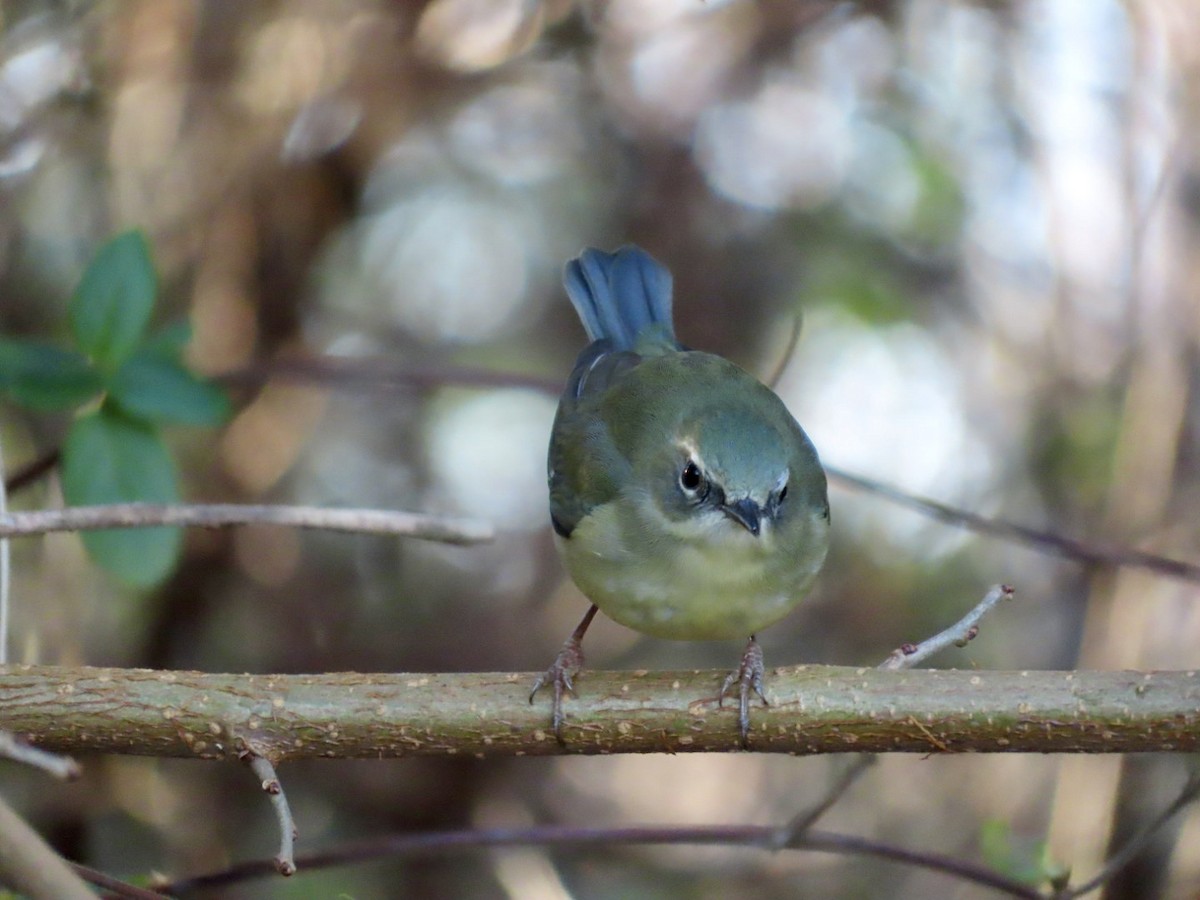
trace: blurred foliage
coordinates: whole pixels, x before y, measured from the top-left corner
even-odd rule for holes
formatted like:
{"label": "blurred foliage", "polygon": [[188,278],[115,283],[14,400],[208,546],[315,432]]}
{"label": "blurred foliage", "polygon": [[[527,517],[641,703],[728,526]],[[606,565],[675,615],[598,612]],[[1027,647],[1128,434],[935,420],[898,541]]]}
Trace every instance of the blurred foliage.
{"label": "blurred foliage", "polygon": [[1029,842],[1016,836],[1008,823],[992,820],[984,823],[980,833],[980,849],[984,860],[996,870],[1016,879],[1035,886],[1049,887],[1060,883],[1069,872],[1051,859],[1045,842]]}
{"label": "blurred foliage", "polygon": [[[543,669],[584,610],[582,597],[563,580],[545,518],[544,451],[555,399],[547,392],[456,382],[464,367],[562,381],[584,338],[558,286],[562,263],[584,246],[639,242],[673,269],[680,338],[764,374],[776,368],[798,314],[804,333],[778,387],[827,462],[948,503],[1081,537],[1195,559],[1200,485],[1196,239],[1197,24],[1186,0],[836,3],[514,0],[293,0],[251,4],[137,0],[0,4],[0,438],[9,472],[54,449],[80,445],[104,467],[73,464],[11,501],[26,508],[78,501],[78,482],[197,500],[381,506],[488,517],[504,530],[496,545],[471,550],[261,528],[184,534],[175,571],[150,592],[96,577],[77,536],[14,543],[14,659],[249,671]],[[816,592],[796,614],[761,636],[769,665],[808,661],[869,664],[957,618],[994,582],[1014,582],[1018,596],[942,666],[1195,668],[1200,618],[1196,586],[1080,566],[926,521],[858,493],[833,491],[834,546]],[[784,821],[821,792],[825,760],[723,759],[436,761],[298,767],[283,773],[307,849],[384,831],[483,824]],[[606,896],[617,887],[665,896],[930,897],[948,892],[941,875],[828,856],[638,847],[576,855],[525,851],[376,866],[253,885],[228,896]],[[1103,855],[1120,780],[1119,760],[885,759],[830,813],[829,827],[965,857],[978,856],[981,822],[1009,822],[999,855],[1040,844],[1084,878]],[[119,874],[200,871],[273,850],[273,820],[245,771],[151,761],[96,760],[81,785],[58,788],[13,772],[4,793],[70,855]],[[650,641],[598,620],[585,648],[594,667],[729,667],[737,646]],[[1167,867],[1173,897],[1200,891],[1200,822],[1192,813]],[[155,248],[150,269],[135,237],[109,247],[121,260],[98,281],[82,277],[97,247],[131,227]],[[236,411],[222,428],[172,428],[215,422],[217,401],[188,372],[228,378]],[[338,381],[304,365],[327,355],[359,374]],[[123,313],[104,283],[117,276],[136,303]],[[94,319],[72,313],[75,286],[95,297]],[[146,338],[146,296],[155,321],[190,325]],[[137,456],[148,480],[121,468]]]}
{"label": "blurred foliage", "polygon": [[[0,338],[0,386],[14,401],[35,411],[72,410],[104,394],[97,408],[77,415],[65,436],[61,456],[63,494],[73,506],[136,502],[171,503],[179,501],[178,472],[155,427],[163,423],[218,425],[228,414],[228,401],[217,387],[194,376],[179,361],[190,331],[177,325],[145,341],[157,292],[154,266],[143,234],[130,230],[104,244],[84,273],[69,305],[69,318],[77,352],[35,342]],[[127,584],[146,587],[161,582],[175,566],[183,540],[180,528],[147,528],[84,532],[80,539],[96,561]]]}

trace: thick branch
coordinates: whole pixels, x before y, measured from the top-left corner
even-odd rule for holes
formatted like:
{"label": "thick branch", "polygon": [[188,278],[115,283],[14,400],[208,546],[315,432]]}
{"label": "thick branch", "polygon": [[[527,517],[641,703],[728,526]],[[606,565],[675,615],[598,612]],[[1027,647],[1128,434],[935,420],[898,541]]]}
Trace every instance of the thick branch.
{"label": "thick branch", "polygon": [[[0,666],[0,727],[50,749],[233,760],[248,751],[277,763],[291,759],[473,754],[479,757],[569,753],[728,751],[739,746],[736,711],[718,709],[716,696],[723,672],[585,672],[578,684],[579,698],[568,701],[563,749],[550,733],[548,704],[527,702],[530,674],[407,674],[237,675],[110,669]],[[756,711],[750,742],[752,750],[801,754],[836,752],[1115,752],[1200,750],[1200,679],[1195,672],[886,671],[866,668],[803,666],[774,670],[769,681],[770,707]]]}

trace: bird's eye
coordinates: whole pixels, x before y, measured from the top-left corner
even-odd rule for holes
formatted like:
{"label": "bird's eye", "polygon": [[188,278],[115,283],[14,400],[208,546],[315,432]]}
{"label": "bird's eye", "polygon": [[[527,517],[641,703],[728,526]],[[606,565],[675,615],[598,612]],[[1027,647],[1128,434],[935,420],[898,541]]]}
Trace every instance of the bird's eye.
{"label": "bird's eye", "polygon": [[701,500],[707,493],[708,489],[707,484],[699,468],[693,461],[689,460],[684,467],[679,476],[679,483],[684,492]]}

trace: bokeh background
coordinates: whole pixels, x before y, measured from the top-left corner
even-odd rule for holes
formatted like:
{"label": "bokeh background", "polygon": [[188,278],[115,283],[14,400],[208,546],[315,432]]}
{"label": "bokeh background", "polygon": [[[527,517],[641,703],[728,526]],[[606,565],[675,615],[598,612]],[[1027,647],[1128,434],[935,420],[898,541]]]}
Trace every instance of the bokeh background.
{"label": "bokeh background", "polygon": [[[189,534],[179,572],[151,593],[122,589],[87,562],[73,535],[15,544],[13,660],[256,672],[541,670],[586,608],[555,560],[547,523],[544,454],[555,396],[504,385],[503,373],[560,383],[584,339],[558,284],[563,261],[584,246],[640,242],[674,270],[680,338],[766,375],[781,365],[797,318],[803,331],[778,388],[829,464],[977,512],[1196,561],[1200,524],[1200,311],[1195,251],[1200,203],[1200,21],[1190,0],[796,2],[491,0],[226,2],[128,1],[0,4],[0,327],[5,334],[63,338],[68,292],[97,244],[125,226],[147,230],[163,281],[162,320],[191,319],[191,365],[234,384],[238,412],[224,429],[171,431],[189,499],[418,509],[488,519],[502,531],[497,543],[476,549],[259,528]],[[871,496],[834,487],[834,546],[817,590],[795,615],[762,635],[768,663],[870,664],[956,619],[998,580],[1019,590],[970,646],[938,664],[1004,668],[1185,668],[1200,665],[1200,590],[1193,584],[1062,560],[929,521]],[[832,760],[727,756],[298,763],[281,771],[300,824],[302,850],[391,831],[548,822],[588,824],[781,822],[822,793]],[[1118,840],[1167,803],[1182,777],[1182,759],[1015,757],[885,758],[823,821],[825,826],[1024,871],[1044,852],[1086,878]],[[530,849],[345,868],[229,890],[230,897],[985,897],[929,872],[858,859],[740,850],[608,848],[569,855]],[[80,782],[62,786],[5,766],[3,792],[68,855],[121,876],[196,873],[275,851],[276,826],[248,771],[205,763],[96,757]],[[1193,811],[1164,832],[1108,897],[1195,897],[1200,889],[1200,815]],[[599,619],[586,642],[592,667],[730,667],[741,646],[653,641]],[[0,434],[9,471],[57,446],[67,422],[0,405]],[[53,477],[12,498],[18,509],[61,503]],[[464,367],[497,373],[494,383],[461,384]],[[338,378],[315,359],[336,357]]]}

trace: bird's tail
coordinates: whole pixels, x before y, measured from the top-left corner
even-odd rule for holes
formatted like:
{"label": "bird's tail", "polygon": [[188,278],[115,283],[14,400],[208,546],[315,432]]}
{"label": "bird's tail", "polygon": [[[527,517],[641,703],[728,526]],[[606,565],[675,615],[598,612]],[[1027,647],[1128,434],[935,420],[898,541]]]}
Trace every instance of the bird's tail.
{"label": "bird's tail", "polygon": [[[672,319],[672,277],[669,271],[642,249],[634,245],[625,245],[612,254],[589,247],[567,264],[564,273],[564,283],[569,297],[592,341],[609,340],[615,350],[632,350],[641,338],[651,337],[656,340],[675,343]],[[655,328],[657,333],[646,335],[649,328]]]}

